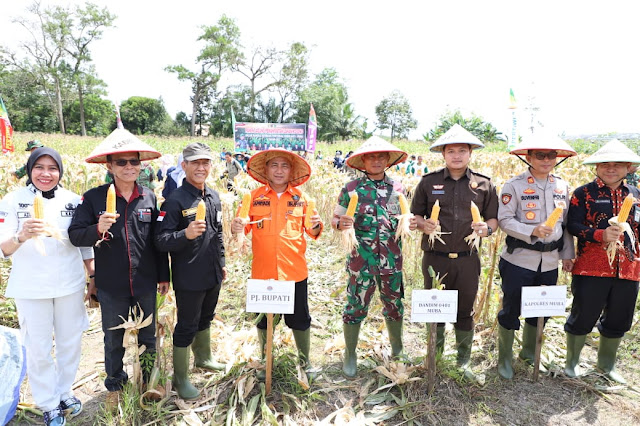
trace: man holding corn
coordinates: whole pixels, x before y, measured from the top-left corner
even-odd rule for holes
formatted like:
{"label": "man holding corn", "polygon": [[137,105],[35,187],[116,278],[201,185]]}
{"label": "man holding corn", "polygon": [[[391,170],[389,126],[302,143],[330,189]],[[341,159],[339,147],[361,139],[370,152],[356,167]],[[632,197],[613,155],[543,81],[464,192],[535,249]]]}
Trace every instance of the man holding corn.
{"label": "man holding corn", "polygon": [[[320,217],[313,207],[314,202],[297,187],[309,179],[311,172],[309,164],[295,153],[278,148],[258,152],[252,156],[247,165],[247,172],[254,179],[264,185],[245,195],[241,209],[247,213],[247,217],[241,214],[232,221],[232,232],[235,234],[251,232],[253,256],[251,278],[265,280],[295,281],[294,314],[284,314],[285,324],[292,329],[297,348],[306,371],[312,378],[315,373],[309,359],[311,318],[308,305],[308,291],[307,283],[308,271],[305,257],[306,245],[305,234],[314,239],[318,239],[323,229],[323,225]],[[257,326],[262,358],[264,358],[267,335],[267,320],[264,316]]]}
{"label": "man holding corn", "polygon": [[[473,150],[485,147],[481,141],[461,126],[456,123],[430,147],[431,152],[442,152],[446,167],[424,175],[416,188],[410,211],[417,217],[419,229],[425,234],[422,239],[423,258],[422,267],[425,288],[432,288],[432,279],[429,273],[429,266],[444,279],[443,283],[448,290],[458,290],[458,310],[455,328],[457,351],[457,362],[468,379],[475,379],[469,367],[474,333],[473,308],[477,293],[481,267],[478,252],[473,246],[479,243],[478,239],[490,236],[497,225],[498,200],[495,188],[488,177],[473,171],[468,166]],[[437,324],[437,351],[443,352],[445,340],[445,324]],[[440,211],[436,218],[433,211]]]}
{"label": "man holding corn", "polygon": [[113,329],[129,317],[130,310],[138,315],[143,314],[145,319],[151,315],[152,322],[138,331],[138,344],[147,348],[140,357],[143,367],[143,380],[147,384],[156,355],[155,321],[156,303],[156,292],[164,294],[168,291],[169,281],[168,256],[154,249],[153,230],[158,213],[156,195],[149,189],[136,182],[140,172],[141,161],[158,158],[161,154],[125,129],[116,129],[100,144],[96,147],[85,161],[91,163],[105,163],[108,170],[113,176],[114,184],[107,184],[89,190],[83,196],[83,201],[77,207],[68,231],[71,243],[77,247],[95,246],[95,276],[90,276],[89,293],[96,296],[100,303],[104,336],[106,377],[104,386],[108,389],[107,402],[108,409],[117,406],[120,392],[128,379],[123,363],[125,348],[123,344],[124,328]]}
{"label": "man holding corn", "polygon": [[625,380],[615,369],[616,355],[622,339],[632,325],[640,278],[640,210],[631,197],[640,198],[640,190],[622,181],[634,165],[640,164],[640,157],[619,141],[613,139],[585,160],[583,164],[595,164],[597,179],[576,189],[570,201],[567,225],[568,231],[578,239],[578,252],[572,272],[572,292],[574,297],[570,314],[564,327],[567,334],[567,354],[565,373],[571,377],[579,376],[580,353],[585,343],[586,337],[596,324],[600,333],[597,361],[597,369],[613,381],[625,384]]}
{"label": "man holding corn", "polygon": [[[347,288],[347,301],[343,313],[343,327],[345,342],[343,369],[344,375],[352,379],[357,373],[357,359],[356,350],[361,324],[368,314],[369,304],[377,286],[379,290],[393,357],[401,356],[403,350],[402,335],[404,307],[402,300],[404,293],[402,270],[403,261],[401,240],[397,240],[396,236],[401,208],[402,184],[389,178],[384,171],[405,160],[408,154],[379,137],[373,135],[347,160],[348,166],[366,173],[363,177],[349,182],[342,189],[333,215],[332,226],[342,232],[355,232],[357,247],[350,252],[347,259],[347,270],[349,277]],[[416,227],[416,219],[411,219],[411,231]]]}
{"label": "man holding corn", "polygon": [[209,176],[214,158],[210,147],[202,143],[193,143],[184,148],[182,167],[185,177],[181,186],[170,194],[162,206],[156,229],[156,245],[160,250],[170,252],[173,284],[177,308],[177,321],[173,336],[173,358],[174,370],[173,383],[180,397],[187,400],[197,398],[200,393],[189,381],[190,347],[194,354],[195,366],[209,370],[224,370],[226,366],[212,360],[210,324],[214,317],[222,282],[226,279],[225,256],[222,228],[222,209],[219,194],[206,185],[206,180]]}
{"label": "man holding corn", "polygon": [[[537,133],[526,138],[509,153],[517,156],[529,166],[525,172],[507,181],[502,189],[498,214],[499,226],[507,235],[499,263],[499,269],[502,280],[503,301],[502,308],[498,315],[499,348],[498,371],[501,377],[509,380],[514,376],[512,367],[514,331],[520,328],[521,295],[523,286],[555,285],[558,277],[558,261],[562,260],[563,271],[571,271],[575,254],[573,238],[566,229],[568,202],[570,191],[567,182],[552,173],[559,157],[567,158],[577,154],[565,141],[556,136]],[[522,335],[522,349],[518,357],[533,366],[536,344],[537,318],[526,318]]]}

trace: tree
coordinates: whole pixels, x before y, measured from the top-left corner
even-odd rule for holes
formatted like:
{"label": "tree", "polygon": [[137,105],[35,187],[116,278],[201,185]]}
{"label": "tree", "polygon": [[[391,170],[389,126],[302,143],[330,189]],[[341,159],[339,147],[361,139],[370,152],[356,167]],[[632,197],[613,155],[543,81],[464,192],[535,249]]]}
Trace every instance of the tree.
{"label": "tree", "polygon": [[162,99],[154,99],[134,96],[129,98],[123,102],[120,107],[121,116],[124,127],[133,133],[138,134],[145,134],[149,133],[162,134],[161,130],[165,124],[166,120],[171,120],[164,106]]}
{"label": "tree", "polygon": [[346,86],[340,79],[336,70],[331,68],[327,68],[322,71],[311,84],[300,91],[294,104],[295,113],[292,118],[292,122],[307,123],[311,103],[313,104],[318,120],[318,139],[323,140],[334,141],[339,134],[337,130],[343,113],[343,106],[348,103],[348,94]]}
{"label": "tree", "polygon": [[76,85],[78,95],[80,127],[83,137],[87,134],[85,119],[84,101],[85,87],[93,85],[103,87],[105,83],[95,77],[95,73],[92,67],[87,68],[87,64],[91,61],[89,46],[93,41],[101,38],[104,29],[110,27],[115,19],[115,15],[110,14],[106,7],[101,10],[94,4],[88,2],[85,9],[78,6],[75,9],[73,14],[69,16],[69,20],[67,24],[69,28],[69,42],[65,49],[72,59],[72,77],[73,81]]}
{"label": "tree", "polygon": [[308,82],[309,75],[308,70],[308,59],[309,51],[303,43],[295,42],[291,46],[288,52],[285,53],[285,61],[280,70],[279,83],[274,90],[279,95],[279,108],[280,112],[278,122],[285,122],[288,118],[289,114],[298,95]]}
{"label": "tree", "polygon": [[428,142],[433,141],[450,129],[454,124],[458,124],[477,137],[483,142],[488,143],[503,141],[505,137],[491,123],[485,122],[483,118],[472,114],[470,118],[465,118],[459,110],[445,112],[439,119],[434,128],[423,136],[424,140]]}
{"label": "tree", "polygon": [[240,31],[234,20],[223,15],[216,26],[203,27],[203,33],[197,41],[204,41],[205,45],[197,59],[199,66],[199,71],[191,71],[183,65],[167,66],[165,70],[172,73],[176,73],[180,81],[190,81],[192,86],[192,100],[191,136],[195,136],[195,130],[196,118],[201,111],[207,98],[214,93],[224,71],[228,70],[232,64],[237,63],[240,56]]}
{"label": "tree", "polygon": [[385,98],[377,105],[375,110],[378,120],[378,127],[381,129],[391,129],[391,140],[393,141],[394,137],[406,138],[409,132],[417,127],[417,122],[412,116],[412,109],[407,99],[399,91],[395,91]]}
{"label": "tree", "polygon": [[[66,128],[69,133],[96,136],[107,136],[116,125],[114,110],[112,102],[101,98],[95,94],[88,94],[83,100],[81,105],[80,98],[74,101],[65,107],[65,112]],[[84,116],[84,120],[79,119],[82,114]]]}

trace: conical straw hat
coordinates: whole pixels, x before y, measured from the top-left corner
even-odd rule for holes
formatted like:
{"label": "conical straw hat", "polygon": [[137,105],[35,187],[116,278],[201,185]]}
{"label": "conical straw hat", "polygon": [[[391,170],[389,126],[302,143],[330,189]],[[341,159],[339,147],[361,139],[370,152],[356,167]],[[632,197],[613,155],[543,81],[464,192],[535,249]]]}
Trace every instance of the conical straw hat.
{"label": "conical straw hat", "polygon": [[139,153],[139,157],[141,161],[151,160],[160,157],[161,153],[155,150],[150,146],[128,131],[124,129],[117,128],[95,148],[85,160],[87,163],[107,163],[107,155],[134,152]]}
{"label": "conical straw hat", "polygon": [[606,144],[585,160],[582,164],[594,164],[610,162],[616,162],[640,164],[640,156],[636,155],[633,151],[617,139],[613,139]]}
{"label": "conical straw hat", "polygon": [[348,166],[365,172],[365,167],[361,157],[365,154],[386,152],[389,153],[389,160],[387,164],[387,168],[406,160],[407,156],[406,152],[401,150],[385,140],[377,136],[372,136],[363,143],[346,161]]}
{"label": "conical straw hat", "polygon": [[472,149],[477,149],[484,148],[484,144],[475,136],[458,124],[454,124],[448,131],[437,139],[429,149],[433,152],[442,152],[445,145],[452,144],[470,144]]}
{"label": "conical straw hat", "polygon": [[292,167],[289,184],[292,186],[298,186],[304,183],[310,178],[311,172],[311,167],[303,158],[293,152],[278,148],[274,148],[266,150],[259,151],[250,158],[247,164],[247,172],[252,178],[261,183],[268,184],[266,169],[269,161],[277,157],[284,157],[290,160]]}
{"label": "conical straw hat", "polygon": [[527,155],[529,150],[548,150],[557,151],[557,157],[569,157],[574,156],[577,154],[575,150],[559,137],[555,135],[538,132],[523,138],[523,141],[514,147],[514,149],[510,151],[510,154],[519,155]]}

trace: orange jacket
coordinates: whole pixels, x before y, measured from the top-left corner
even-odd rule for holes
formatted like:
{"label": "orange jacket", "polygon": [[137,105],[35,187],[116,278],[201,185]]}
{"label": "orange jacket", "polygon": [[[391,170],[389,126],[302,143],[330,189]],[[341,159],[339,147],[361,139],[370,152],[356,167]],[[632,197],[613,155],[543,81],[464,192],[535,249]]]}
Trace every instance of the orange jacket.
{"label": "orange jacket", "polygon": [[304,227],[304,221],[309,198],[297,188],[289,186],[279,199],[277,193],[267,185],[251,191],[252,203],[248,213],[250,222],[258,221],[258,223],[248,224],[245,228],[245,235],[253,230],[252,245],[253,256],[252,271],[252,279],[273,279],[299,282],[308,277],[308,271],[305,257],[306,243],[303,232],[307,233],[311,238],[316,239],[321,235],[322,231],[316,236],[311,234],[311,230]]}

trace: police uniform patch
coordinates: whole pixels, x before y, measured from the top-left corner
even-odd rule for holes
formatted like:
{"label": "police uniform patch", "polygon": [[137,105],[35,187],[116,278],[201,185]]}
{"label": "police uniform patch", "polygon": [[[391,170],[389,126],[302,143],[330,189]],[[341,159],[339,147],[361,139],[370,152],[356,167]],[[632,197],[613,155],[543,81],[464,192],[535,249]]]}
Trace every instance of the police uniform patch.
{"label": "police uniform patch", "polygon": [[536,216],[536,213],[532,211],[529,211],[525,213],[525,215],[526,219],[530,220],[534,220]]}
{"label": "police uniform patch", "polygon": [[527,179],[527,183],[531,184],[535,183],[535,181],[533,177],[531,176],[530,175]]}
{"label": "police uniform patch", "polygon": [[564,190],[560,188],[556,188],[555,190],[554,188],[554,192],[558,194],[560,194],[564,193]]}
{"label": "police uniform patch", "polygon": [[183,217],[189,216],[191,215],[195,215],[197,211],[197,207],[193,207],[193,208],[182,210],[182,213]]}
{"label": "police uniform patch", "polygon": [[504,205],[508,204],[511,200],[512,199],[512,195],[507,193],[503,193],[501,197],[502,202]]}
{"label": "police uniform patch", "polygon": [[530,202],[526,204],[526,208],[531,209],[533,209],[537,207],[537,204],[532,202]]}
{"label": "police uniform patch", "polygon": [[554,203],[555,207],[559,207],[563,209],[566,209],[566,202],[563,200],[554,200]]}
{"label": "police uniform patch", "polygon": [[528,188],[523,191],[524,194],[534,194],[536,193],[535,189],[529,188]]}
{"label": "police uniform patch", "polygon": [[300,196],[296,194],[297,195],[293,195],[292,197],[293,201],[297,201],[296,202],[300,199]]}
{"label": "police uniform patch", "polygon": [[550,175],[549,178],[549,182],[554,183],[552,182],[556,182],[555,181],[554,177]]}
{"label": "police uniform patch", "polygon": [[442,190],[444,187],[445,186],[440,184],[438,185],[432,185],[434,190]]}
{"label": "police uniform patch", "polygon": [[476,189],[478,187],[478,183],[476,181],[472,181],[470,185],[472,189]]}

